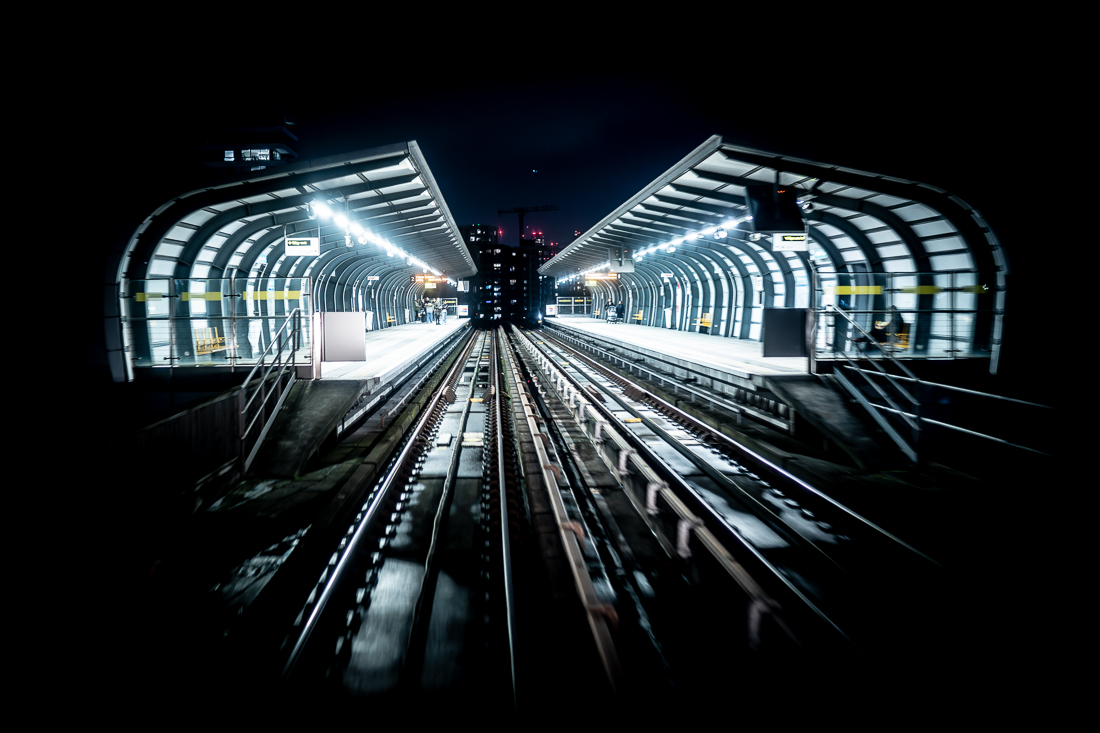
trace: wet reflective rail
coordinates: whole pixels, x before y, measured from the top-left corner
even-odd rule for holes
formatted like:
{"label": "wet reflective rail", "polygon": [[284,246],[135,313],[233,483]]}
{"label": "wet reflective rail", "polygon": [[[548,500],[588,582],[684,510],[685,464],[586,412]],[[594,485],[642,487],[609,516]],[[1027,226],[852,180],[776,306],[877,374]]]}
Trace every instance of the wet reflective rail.
{"label": "wet reflective rail", "polygon": [[669,554],[683,562],[688,574],[699,584],[735,584],[741,592],[729,597],[731,616],[744,619],[744,628],[727,631],[744,635],[748,647],[776,646],[821,658],[881,658],[912,642],[898,630],[921,626],[921,610],[936,599],[943,568],[920,551],[789,473],[553,336],[547,328],[531,334],[514,330],[511,335],[539,376],[544,391],[568,406],[568,415],[596,445],[602,460],[618,477],[625,493]]}
{"label": "wet reflective rail", "polygon": [[392,467],[363,503],[295,621],[285,641],[284,684],[297,691],[321,689],[339,697],[356,698],[477,692],[514,705],[514,605],[508,560],[510,533],[518,527],[516,501],[510,499],[502,463],[498,361],[492,333],[480,332],[447,375]]}

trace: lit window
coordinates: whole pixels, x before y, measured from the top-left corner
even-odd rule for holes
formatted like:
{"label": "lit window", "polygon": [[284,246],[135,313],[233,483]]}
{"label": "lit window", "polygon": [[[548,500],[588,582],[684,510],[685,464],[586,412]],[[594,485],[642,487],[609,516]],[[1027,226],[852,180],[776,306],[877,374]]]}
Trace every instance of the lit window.
{"label": "lit window", "polygon": [[232,150],[225,150],[224,153],[224,162],[233,162],[235,159],[235,152]]}

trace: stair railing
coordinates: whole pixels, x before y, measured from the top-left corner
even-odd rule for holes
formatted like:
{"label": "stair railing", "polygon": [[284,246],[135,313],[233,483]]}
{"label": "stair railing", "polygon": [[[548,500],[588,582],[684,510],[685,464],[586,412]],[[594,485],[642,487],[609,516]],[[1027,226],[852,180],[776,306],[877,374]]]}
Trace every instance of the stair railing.
{"label": "stair railing", "polygon": [[258,358],[257,362],[243,383],[240,392],[240,472],[242,477],[248,470],[297,377],[295,361],[296,352],[301,346],[301,310],[295,307],[274,337]]}
{"label": "stair railing", "polygon": [[[915,463],[919,462],[918,447],[921,433],[920,402],[912,393],[920,389],[920,381],[914,373],[869,334],[854,320],[841,310],[833,308],[829,311],[834,317],[843,319],[844,337],[839,337],[840,329],[835,329],[838,336],[833,339],[834,375],[847,392],[853,396],[906,456]],[[899,418],[903,427],[900,432],[882,412],[884,407],[871,402],[863,391],[845,372],[859,375],[870,388],[886,403],[885,409]],[[866,360],[886,382],[882,384],[870,378],[844,347],[849,326],[855,336],[851,341],[860,360]],[[883,368],[883,363],[902,373],[896,376]],[[879,353],[872,357],[864,344],[875,347]],[[901,380],[910,381],[916,389],[912,391]],[[907,427],[908,436],[901,435]]]}

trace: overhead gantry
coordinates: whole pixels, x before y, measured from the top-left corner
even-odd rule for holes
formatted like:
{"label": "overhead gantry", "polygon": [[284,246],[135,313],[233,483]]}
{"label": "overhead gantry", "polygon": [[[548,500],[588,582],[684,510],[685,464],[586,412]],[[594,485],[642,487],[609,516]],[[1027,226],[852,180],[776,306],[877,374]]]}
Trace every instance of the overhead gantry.
{"label": "overhead gantry", "polygon": [[[760,339],[763,307],[826,309],[839,304],[868,326],[892,305],[912,327],[907,357],[990,358],[991,372],[997,369],[1008,263],[997,237],[977,211],[951,193],[926,184],[733,146],[713,136],[541,267],[539,273],[566,282],[622,261],[634,263],[613,280],[596,280],[592,285],[596,311],[610,301],[623,300],[632,322],[743,339]],[[747,211],[746,185],[772,184],[797,190],[808,246],[805,251],[783,251],[773,246],[772,237],[755,233]]]}
{"label": "overhead gantry", "polygon": [[[427,272],[459,279],[476,273],[476,267],[416,141],[411,141],[327,158],[303,161],[243,179],[186,193],[162,205],[144,220],[109,266],[116,278],[106,283],[105,302],[108,355],[112,376],[117,382],[131,379],[134,367],[194,364],[205,349],[232,344],[234,357],[246,359],[266,344],[279,324],[296,308],[310,311],[369,311],[377,327],[405,321],[405,307],[424,290],[410,275]],[[287,253],[287,241],[318,239],[318,254]]]}

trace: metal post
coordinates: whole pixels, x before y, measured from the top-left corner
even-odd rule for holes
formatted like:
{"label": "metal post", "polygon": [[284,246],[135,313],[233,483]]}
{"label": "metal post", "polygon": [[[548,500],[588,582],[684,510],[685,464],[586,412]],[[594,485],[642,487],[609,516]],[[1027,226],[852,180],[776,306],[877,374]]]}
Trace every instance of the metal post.
{"label": "metal post", "polygon": [[[174,292],[174,279],[168,279],[167,307],[168,311],[169,353],[170,381],[174,374],[174,362],[176,357],[175,348],[175,340],[174,309],[172,299]],[[170,403],[173,398],[170,392]]]}
{"label": "metal post", "polygon": [[816,346],[818,317],[816,289],[817,283],[817,277],[816,264],[811,258],[810,263],[810,280],[809,303],[812,321],[810,332],[810,337],[808,347],[808,373],[812,375],[816,369]]}
{"label": "metal post", "polygon": [[957,359],[958,350],[956,340],[955,328],[956,306],[957,308],[956,293],[957,284],[956,277],[956,273],[952,272],[951,275],[950,325],[952,360]]}

